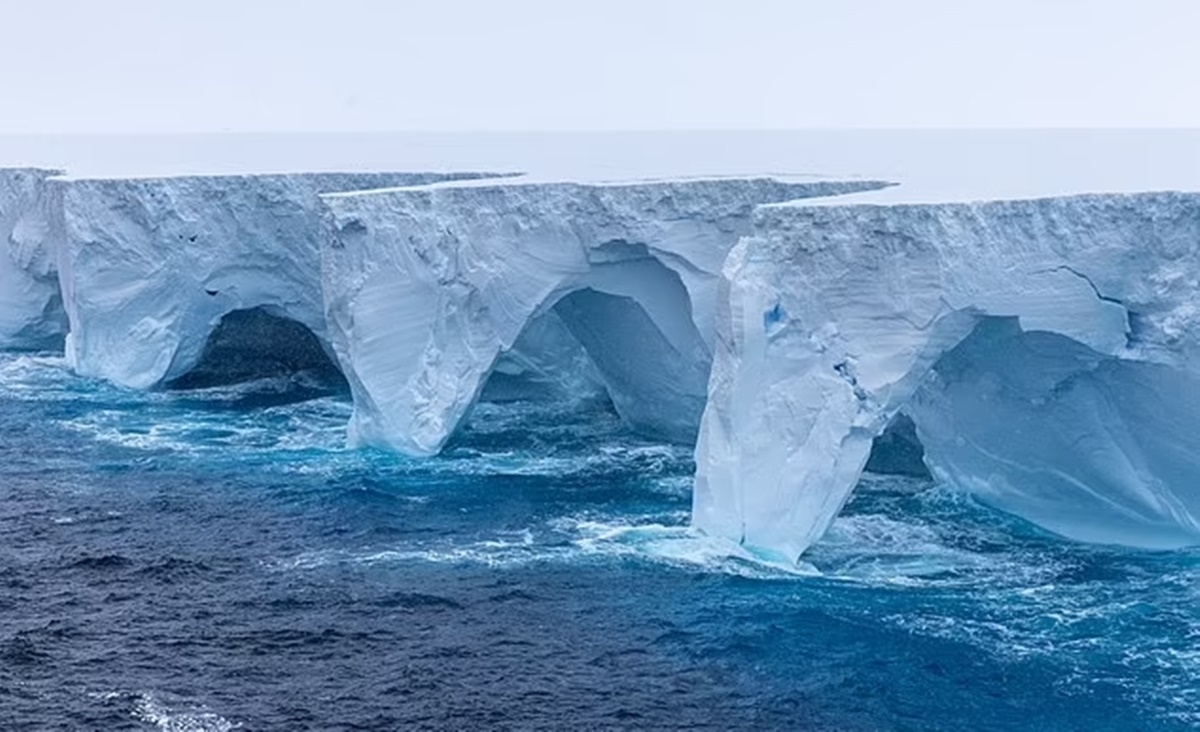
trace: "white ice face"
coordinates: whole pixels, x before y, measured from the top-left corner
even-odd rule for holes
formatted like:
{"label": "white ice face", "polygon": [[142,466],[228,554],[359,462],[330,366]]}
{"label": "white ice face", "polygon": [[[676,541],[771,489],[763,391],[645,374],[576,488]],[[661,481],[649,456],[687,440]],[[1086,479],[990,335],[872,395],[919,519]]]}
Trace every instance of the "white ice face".
{"label": "white ice face", "polygon": [[80,373],[136,388],[149,388],[184,374],[196,365],[211,332],[228,312],[258,308],[303,324],[328,346],[320,273],[321,192],[422,184],[478,174],[370,173],[307,174],[106,179],[60,179],[49,182],[58,198],[56,243],[59,279],[70,329],[66,342],[68,361]]}
{"label": "white ice face", "polygon": [[1195,485],[1200,411],[1190,408],[1196,398],[1198,325],[1194,300],[1200,273],[1200,195],[1136,194],[963,204],[766,206],[756,212],[754,233],[735,247],[726,264],[713,371],[698,448],[693,522],[704,529],[794,559],[824,533],[858,480],[873,439],[902,407],[914,420],[933,474],[1068,537],[1160,547],[1200,542],[1200,492]]}
{"label": "white ice face", "polygon": [[553,312],[585,349],[618,412],[634,429],[674,440],[694,439],[706,395],[720,266],[730,248],[749,227],[751,211],[760,203],[878,188],[877,182],[788,181],[759,178],[676,181],[615,185],[522,182],[437,186],[431,188],[327,195],[329,237],[325,253],[325,287],[331,338],[354,394],[355,410],[351,433],[358,442],[387,446],[415,456],[437,453],[475,402],[493,370],[512,352],[531,323]]}
{"label": "white ice face", "polygon": [[45,180],[57,171],[31,169],[0,169],[0,349],[33,349],[50,348],[60,345],[66,330],[66,319],[62,309],[54,265],[54,254],[49,237],[51,203]]}

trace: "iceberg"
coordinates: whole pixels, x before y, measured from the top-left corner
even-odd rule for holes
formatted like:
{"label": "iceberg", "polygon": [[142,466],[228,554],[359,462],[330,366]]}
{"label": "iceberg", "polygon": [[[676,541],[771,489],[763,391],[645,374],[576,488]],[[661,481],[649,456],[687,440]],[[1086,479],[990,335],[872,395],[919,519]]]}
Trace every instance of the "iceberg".
{"label": "iceberg", "polygon": [[[332,173],[96,179],[63,177],[49,181],[54,219],[51,226],[63,303],[70,327],[65,342],[67,360],[76,372],[134,388],[151,388],[187,374],[199,363],[210,335],[228,314],[250,310],[303,325],[328,349],[321,282],[321,192],[420,184],[490,175],[479,173],[399,173]],[[263,326],[262,318],[245,320]]]}
{"label": "iceberg", "polygon": [[697,446],[693,523],[703,530],[793,561],[823,534],[852,492],[876,438],[902,410],[912,420],[933,477],[1051,531],[1080,540],[1167,549],[1200,542],[1200,316],[1195,297],[1200,281],[1200,194],[1163,192],[964,202],[878,202],[835,199],[758,207],[751,232],[732,249],[722,271],[712,374]]}
{"label": "iceberg", "polygon": [[[354,409],[350,433],[353,443],[386,446],[417,457],[437,453],[480,397],[491,375],[508,371],[506,364],[548,350],[537,333],[555,332],[542,321],[558,319],[585,351],[620,417],[637,431],[669,440],[693,441],[706,399],[720,268],[731,247],[749,230],[751,213],[758,204],[882,188],[882,182],[758,177],[592,184],[531,181],[479,182],[323,195],[327,207],[324,282],[330,339],[353,393]],[[543,359],[542,373],[555,370],[552,359]]]}
{"label": "iceberg", "polygon": [[60,171],[37,169],[0,169],[0,303],[0,348],[16,350],[60,348],[66,329],[66,319],[59,294],[52,244],[48,239],[50,217],[46,182],[49,177],[58,175]]}
{"label": "iceberg", "polygon": [[38,169],[0,170],[0,348],[46,348],[61,343],[75,372],[135,388],[203,386],[276,368],[345,376],[354,399],[349,441],[421,456],[438,453],[479,400],[609,400],[623,421],[638,434],[697,446],[693,524],[758,551],[794,560],[825,532],[866,469],[925,474],[1066,538],[1168,549],[1200,541],[1200,308],[1200,193],[1132,192],[964,201],[916,196],[878,180],[767,176],[582,183],[468,173],[314,173],[146,178],[78,178]]}

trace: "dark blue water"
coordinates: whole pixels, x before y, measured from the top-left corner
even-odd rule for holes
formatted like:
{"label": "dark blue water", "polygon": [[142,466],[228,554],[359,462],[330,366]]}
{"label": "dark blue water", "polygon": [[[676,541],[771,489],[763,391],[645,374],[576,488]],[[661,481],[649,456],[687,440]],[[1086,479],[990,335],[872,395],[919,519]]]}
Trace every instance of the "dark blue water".
{"label": "dark blue water", "polygon": [[0,730],[779,729],[804,730],[1184,730],[1200,726],[1200,554],[1139,552],[1066,543],[920,480],[872,476],[800,570],[764,564],[737,548],[689,532],[690,450],[633,439],[607,411],[564,415],[546,407],[483,405],[444,457],[420,461],[340,448],[348,401],[287,380],[184,393],[134,394],[71,377],[54,357],[6,356],[0,367]]}

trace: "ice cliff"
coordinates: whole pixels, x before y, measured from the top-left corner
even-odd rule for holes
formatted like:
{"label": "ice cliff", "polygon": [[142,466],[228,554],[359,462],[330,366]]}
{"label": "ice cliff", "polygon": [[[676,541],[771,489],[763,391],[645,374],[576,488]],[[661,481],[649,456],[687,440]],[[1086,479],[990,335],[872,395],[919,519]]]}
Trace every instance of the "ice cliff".
{"label": "ice cliff", "polygon": [[901,409],[913,419],[930,471],[940,480],[1069,538],[1161,548],[1200,542],[1200,308],[1200,194],[1147,193],[965,203],[870,204],[836,200],[758,208],[752,234],[740,240],[725,262],[717,313],[715,357],[698,445],[693,521],[702,529],[793,560],[822,535],[853,490],[875,437]]}
{"label": "ice cliff", "polygon": [[692,179],[600,184],[488,178],[487,174],[350,173],[98,179],[61,177],[49,170],[0,169],[0,348],[45,348],[64,340],[68,360],[79,373],[142,389],[168,383],[196,386],[255,371],[260,360],[345,374],[355,400],[350,439],[420,456],[438,452],[479,399],[609,399],[624,422],[642,433],[673,441],[697,440],[693,522],[705,531],[793,561],[824,533],[857,484],[876,437],[888,430],[892,454],[876,453],[875,467],[919,472],[922,460],[935,479],[1069,538],[1160,548],[1200,543],[1200,193],[1130,193],[966,202],[910,198],[876,181],[765,177]]}
{"label": "ice cliff", "polygon": [[197,365],[210,334],[228,313],[255,309],[302,324],[327,345],[320,276],[321,206],[318,193],[428,183],[451,179],[478,178],[481,174],[397,173],[317,173],[305,174],[103,179],[59,178],[48,183],[56,217],[52,225],[63,301],[70,325],[65,351],[75,371],[130,387],[147,388],[184,375]]}
{"label": "ice cliff", "polygon": [[52,348],[60,344],[66,331],[66,319],[62,309],[54,263],[54,251],[48,239],[50,208],[47,199],[47,178],[56,175],[57,171],[35,169],[0,169],[0,349],[31,349]]}
{"label": "ice cliff", "polygon": [[551,350],[541,332],[562,341],[560,322],[586,351],[622,419],[639,431],[674,440],[693,440],[706,399],[719,269],[732,245],[749,229],[750,215],[757,204],[879,188],[881,182],[793,181],[763,177],[595,185],[527,182],[470,184],[326,195],[328,238],[324,260],[328,318],[333,344],[353,391],[355,407],[351,433],[356,442],[385,445],[416,456],[437,453],[479,397],[490,375],[511,363],[514,349],[527,356]]}

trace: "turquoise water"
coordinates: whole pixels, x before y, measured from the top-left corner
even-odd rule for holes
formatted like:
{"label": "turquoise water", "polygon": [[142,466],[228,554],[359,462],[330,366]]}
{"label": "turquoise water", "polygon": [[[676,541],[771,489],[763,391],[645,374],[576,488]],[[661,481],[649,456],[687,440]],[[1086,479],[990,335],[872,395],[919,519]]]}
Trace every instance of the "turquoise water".
{"label": "turquoise water", "polygon": [[350,408],[346,394],[297,376],[196,391],[133,393],[72,376],[55,356],[0,356],[0,729],[331,730],[450,728],[457,729],[1184,730],[1200,725],[1200,552],[1143,552],[1068,543],[920,479],[869,475],[827,537],[796,568],[766,563],[738,547],[689,530],[691,450],[635,438],[605,409],[569,413],[544,404],[481,405],[443,456],[425,461],[342,447]]}

